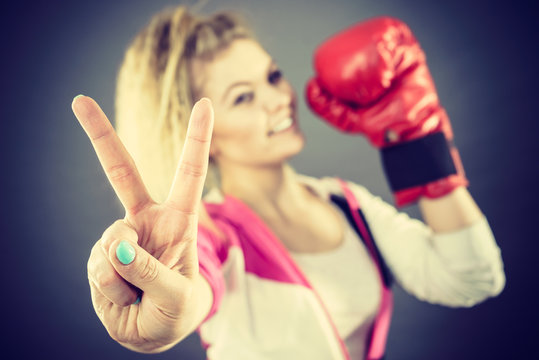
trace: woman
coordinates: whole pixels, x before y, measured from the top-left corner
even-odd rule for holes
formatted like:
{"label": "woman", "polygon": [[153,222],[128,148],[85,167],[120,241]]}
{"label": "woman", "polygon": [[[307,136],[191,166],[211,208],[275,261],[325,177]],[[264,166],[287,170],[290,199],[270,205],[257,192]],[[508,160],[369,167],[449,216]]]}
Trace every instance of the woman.
{"label": "woman", "polygon": [[[129,47],[119,74],[117,100],[117,127],[121,141],[96,103],[87,96],[76,97],[72,108],[92,142],[105,171],[127,214],[108,228],[93,248],[87,265],[94,309],[111,336],[122,345],[137,352],[163,352],[198,328],[210,359],[337,359],[382,358],[391,312],[391,274],[410,292],[425,301],[452,306],[471,306],[499,293],[505,284],[500,254],[484,217],[467,191],[461,174],[449,175],[450,190],[428,194],[428,190],[413,198],[396,191],[397,200],[418,201],[426,224],[409,218],[359,186],[334,179],[314,179],[296,174],[286,161],[302,149],[304,141],[296,116],[296,94],[267,53],[236,18],[224,13],[201,19],[180,7],[156,15]],[[313,109],[334,124],[350,125],[351,111],[359,111],[357,106],[342,111],[351,100],[334,98],[321,87],[329,82],[320,70],[320,77],[309,85],[309,102]],[[211,176],[206,185],[210,189],[199,207],[209,163]],[[405,133],[386,133],[388,140],[394,142]],[[330,106],[338,107],[338,120],[333,117]],[[400,181],[389,171],[390,181]]]}

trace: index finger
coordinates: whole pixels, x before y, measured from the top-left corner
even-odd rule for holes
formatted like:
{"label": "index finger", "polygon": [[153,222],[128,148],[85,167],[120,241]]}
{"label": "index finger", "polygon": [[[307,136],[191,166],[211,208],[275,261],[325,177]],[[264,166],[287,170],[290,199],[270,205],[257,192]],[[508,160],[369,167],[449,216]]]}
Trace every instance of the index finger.
{"label": "index finger", "polygon": [[194,105],[191,115],[182,154],[179,162],[169,195],[166,202],[175,209],[187,214],[196,214],[198,205],[200,201],[202,194],[208,166],[211,138],[213,129],[214,115],[212,105],[210,99],[203,98]]}
{"label": "index finger", "polygon": [[85,96],[78,96],[73,100],[72,107],[74,113],[90,139],[95,151],[107,177],[124,207],[128,213],[135,213],[152,200],[149,196],[135,165],[133,160],[125,148],[108,119],[99,106],[92,98]]}

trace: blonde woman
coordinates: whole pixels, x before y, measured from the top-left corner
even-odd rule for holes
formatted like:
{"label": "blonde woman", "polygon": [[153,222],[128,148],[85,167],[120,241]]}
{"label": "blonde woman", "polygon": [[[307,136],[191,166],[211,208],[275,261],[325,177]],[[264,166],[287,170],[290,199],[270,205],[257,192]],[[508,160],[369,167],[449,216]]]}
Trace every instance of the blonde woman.
{"label": "blonde woman", "polygon": [[[297,174],[286,162],[303,148],[304,139],[298,123],[296,94],[268,53],[233,15],[222,13],[200,18],[181,6],[155,15],[129,46],[119,73],[116,106],[118,136],[98,105],[89,97],[77,96],[72,109],[91,140],[107,175],[127,214],[107,228],[93,248],[87,265],[94,309],[112,338],[131,350],[148,353],[165,351],[198,329],[209,359],[382,359],[392,310],[391,284],[394,279],[419,299],[449,306],[472,306],[502,291],[505,281],[500,253],[487,222],[466,189],[466,181],[455,149],[450,146],[452,136],[447,116],[439,104],[421,50],[407,27],[397,19],[381,18],[356,25],[325,41],[315,55],[316,75],[307,87],[307,98],[312,110],[341,130],[364,133],[383,153],[385,168],[399,206],[418,201],[425,223],[409,218],[361,186],[333,178],[315,179]],[[209,189],[201,203],[204,185]]]}

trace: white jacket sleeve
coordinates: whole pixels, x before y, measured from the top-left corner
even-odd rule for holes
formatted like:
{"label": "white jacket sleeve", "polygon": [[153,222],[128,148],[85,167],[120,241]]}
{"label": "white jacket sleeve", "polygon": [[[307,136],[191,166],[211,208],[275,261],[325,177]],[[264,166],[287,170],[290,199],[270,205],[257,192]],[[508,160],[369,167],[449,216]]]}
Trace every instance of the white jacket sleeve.
{"label": "white jacket sleeve", "polygon": [[475,224],[455,232],[436,234],[424,223],[398,211],[380,198],[374,196],[361,185],[349,184],[360,204],[380,252],[397,281],[406,291],[427,302],[455,307],[470,307],[490,297],[498,295],[505,286],[505,278],[501,254],[488,223],[484,217]]}

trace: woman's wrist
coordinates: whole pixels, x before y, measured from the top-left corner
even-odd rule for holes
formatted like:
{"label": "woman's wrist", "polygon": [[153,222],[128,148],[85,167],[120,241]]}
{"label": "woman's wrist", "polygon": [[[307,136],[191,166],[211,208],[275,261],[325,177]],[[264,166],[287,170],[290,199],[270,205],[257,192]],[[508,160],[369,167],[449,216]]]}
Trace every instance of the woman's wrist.
{"label": "woman's wrist", "polygon": [[459,187],[446,195],[438,198],[432,199],[425,197],[420,197],[419,205],[423,218],[428,225],[432,228],[435,233],[442,233],[456,231],[474,224],[480,220],[484,216],[476,203],[468,191],[465,187]]}
{"label": "woman's wrist", "polygon": [[131,344],[119,342],[119,344],[128,349],[140,353],[151,354],[160,353],[168,350],[180,342],[184,338],[179,338],[179,339],[168,344],[164,345],[162,343],[149,341],[145,343],[141,344]]}

